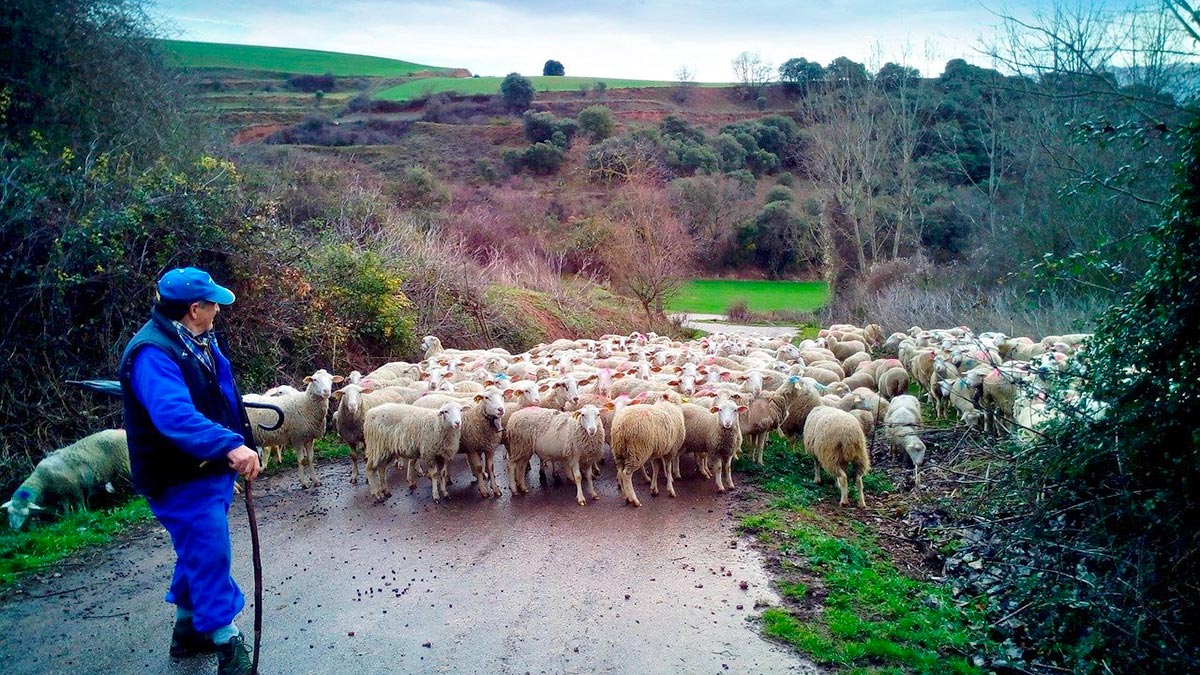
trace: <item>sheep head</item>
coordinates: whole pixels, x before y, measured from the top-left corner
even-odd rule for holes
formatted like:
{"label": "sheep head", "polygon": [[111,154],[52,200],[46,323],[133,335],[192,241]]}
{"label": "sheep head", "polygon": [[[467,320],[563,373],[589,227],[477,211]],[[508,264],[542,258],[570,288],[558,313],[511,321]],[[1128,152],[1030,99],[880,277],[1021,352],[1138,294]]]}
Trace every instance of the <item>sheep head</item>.
{"label": "sheep head", "polygon": [[590,436],[594,436],[600,427],[600,413],[597,407],[589,404],[572,413],[574,419],[578,421],[586,433]]}
{"label": "sheep head", "polygon": [[0,506],[8,511],[8,517],[10,528],[15,531],[21,530],[33,512],[45,510],[36,503],[37,495],[27,487],[20,487],[14,494],[12,499]]}

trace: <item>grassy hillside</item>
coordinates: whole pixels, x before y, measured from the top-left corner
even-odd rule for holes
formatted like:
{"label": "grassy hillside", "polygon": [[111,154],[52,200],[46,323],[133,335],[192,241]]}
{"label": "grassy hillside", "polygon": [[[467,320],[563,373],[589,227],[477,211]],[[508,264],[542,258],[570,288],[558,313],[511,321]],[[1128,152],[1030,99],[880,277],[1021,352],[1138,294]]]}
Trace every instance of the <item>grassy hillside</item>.
{"label": "grassy hillside", "polygon": [[[374,98],[393,101],[406,101],[437,93],[453,92],[464,95],[497,93],[504,77],[487,77],[457,78],[438,77],[428,78],[407,82],[381,91]],[[538,92],[563,91],[578,91],[582,88],[591,89],[599,82],[603,82],[610,89],[622,89],[676,86],[677,82],[665,81],[563,76],[536,76],[528,78]],[[696,85],[702,87],[728,87],[733,85],[725,83],[706,83]]]}
{"label": "grassy hillside", "polygon": [[745,301],[748,309],[754,312],[789,311],[806,312],[815,310],[827,302],[829,297],[828,285],[822,281],[806,282],[723,280],[710,280],[697,279],[688,282],[669,306],[670,311],[700,313],[724,314],[731,303]]}
{"label": "grassy hillside", "polygon": [[299,49],[184,41],[164,40],[162,44],[165,50],[176,55],[179,65],[192,68],[223,68],[318,75],[328,73],[338,76],[400,77],[422,72],[452,70],[447,68],[378,57]]}

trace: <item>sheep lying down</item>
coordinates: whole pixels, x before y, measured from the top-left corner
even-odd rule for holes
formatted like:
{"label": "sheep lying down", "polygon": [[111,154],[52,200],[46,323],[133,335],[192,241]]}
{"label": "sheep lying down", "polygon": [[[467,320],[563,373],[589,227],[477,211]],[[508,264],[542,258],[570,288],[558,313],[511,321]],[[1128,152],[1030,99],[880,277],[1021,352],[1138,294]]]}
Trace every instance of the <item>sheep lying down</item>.
{"label": "sheep lying down", "polygon": [[63,507],[86,504],[90,496],[102,491],[112,493],[119,487],[130,483],[130,463],[126,432],[121,429],[98,432],[53,452],[39,462],[31,474],[17,489],[10,500],[1,506],[8,511],[10,529],[20,530],[34,512],[46,511],[49,506],[57,504]]}

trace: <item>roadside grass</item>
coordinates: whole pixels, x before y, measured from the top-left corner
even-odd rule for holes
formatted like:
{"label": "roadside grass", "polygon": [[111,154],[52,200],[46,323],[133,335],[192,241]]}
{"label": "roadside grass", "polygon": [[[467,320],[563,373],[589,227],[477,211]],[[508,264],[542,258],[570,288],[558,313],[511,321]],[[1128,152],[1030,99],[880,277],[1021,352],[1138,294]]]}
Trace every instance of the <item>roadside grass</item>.
{"label": "roadside grass", "polygon": [[[47,568],[86,549],[107,544],[131,526],[151,520],[153,516],[144,498],[136,497],[130,501],[104,509],[74,509],[56,521],[31,520],[23,531],[15,532],[6,528],[0,532],[0,589],[26,573]],[[315,455],[320,460],[330,460],[348,457],[349,449],[335,434],[315,441]],[[289,450],[284,452],[282,463],[272,463],[265,473],[271,475],[296,467],[295,454]]]}
{"label": "roadside grass", "polygon": [[17,532],[6,530],[0,533],[0,588],[5,587],[23,574],[48,567],[87,548],[106,544],[131,525],[148,521],[152,515],[144,499],[139,497],[130,502],[107,509],[95,510],[73,510],[57,521],[45,523],[34,522],[27,524],[27,529]]}
{"label": "roadside grass", "polygon": [[160,44],[165,52],[175,57],[179,66],[194,68],[224,68],[300,74],[322,75],[328,73],[338,77],[359,76],[398,77],[420,72],[451,70],[445,67],[425,65],[385,58],[333,52],[286,48],[172,40],[161,40]]}
{"label": "roadside grass", "polygon": [[[763,468],[741,460],[736,467],[766,500],[740,517],[738,526],[779,558],[781,570],[799,570],[800,578],[785,573],[774,585],[784,600],[783,606],[766,609],[761,617],[763,634],[791,645],[833,672],[926,674],[943,673],[970,674],[984,672],[972,663],[971,655],[991,651],[983,611],[957,603],[948,588],[904,575],[878,543],[868,513],[853,507],[828,515],[839,496],[831,478],[824,475],[820,486],[812,483],[813,458],[802,454],[798,457],[782,440],[774,439],[768,444]],[[887,476],[878,471],[864,476],[868,505],[872,496],[895,490]]]}
{"label": "roadside grass", "polygon": [[800,282],[744,280],[696,279],[687,282],[669,304],[668,311],[714,314],[726,314],[729,307],[735,303],[744,302],[748,310],[756,313],[779,312],[810,312],[824,305],[829,299],[828,285],[822,281]]}
{"label": "roadside grass", "polygon": [[[466,78],[435,77],[413,80],[382,90],[372,96],[376,99],[401,102],[422,98],[433,94],[452,92],[462,95],[499,94],[501,84],[504,78],[499,76],[485,76]],[[538,92],[593,90],[598,83],[603,82],[608,89],[656,88],[677,86],[678,82],[578,76],[527,76]],[[699,87],[719,88],[735,86],[729,83],[697,83]]]}

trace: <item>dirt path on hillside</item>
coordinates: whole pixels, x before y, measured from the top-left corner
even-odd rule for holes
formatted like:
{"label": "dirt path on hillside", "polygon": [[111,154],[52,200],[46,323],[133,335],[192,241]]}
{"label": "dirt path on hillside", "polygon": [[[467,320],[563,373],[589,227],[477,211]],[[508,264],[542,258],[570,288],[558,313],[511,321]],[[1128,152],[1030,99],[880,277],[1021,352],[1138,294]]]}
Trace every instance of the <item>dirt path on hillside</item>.
{"label": "dirt path on hillside", "polygon": [[[756,601],[777,604],[759,555],[735,533],[729,511],[737,495],[717,496],[713,485],[696,477],[677,482],[680,498],[651,497],[646,485],[637,483],[643,508],[623,507],[609,465],[598,485],[602,499],[583,508],[575,504],[573,487],[539,489],[534,476],[530,496],[478,499],[461,462],[455,467],[452,500],[434,506],[425,480],[409,495],[398,475],[396,495],[384,505],[371,504],[366,485],[349,486],[345,460],[320,466],[323,488],[300,491],[291,470],[259,481],[255,491],[262,543],[265,587],[262,675],[318,673],[615,673],[814,673],[814,666],[758,636]],[[166,654],[174,612],[161,600],[174,562],[168,538],[155,523],[115,545],[24,582],[0,598],[0,650],[8,674],[215,673],[213,656],[175,662]],[[252,599],[252,578],[244,504],[234,504],[235,576]],[[249,603],[238,624],[250,630],[253,616]]]}
{"label": "dirt path on hillside", "polygon": [[709,333],[738,333],[768,337],[777,337],[783,335],[796,335],[800,328],[788,326],[769,326],[741,325],[725,323],[725,316],[714,314],[703,314],[691,313],[682,315],[684,326]]}

